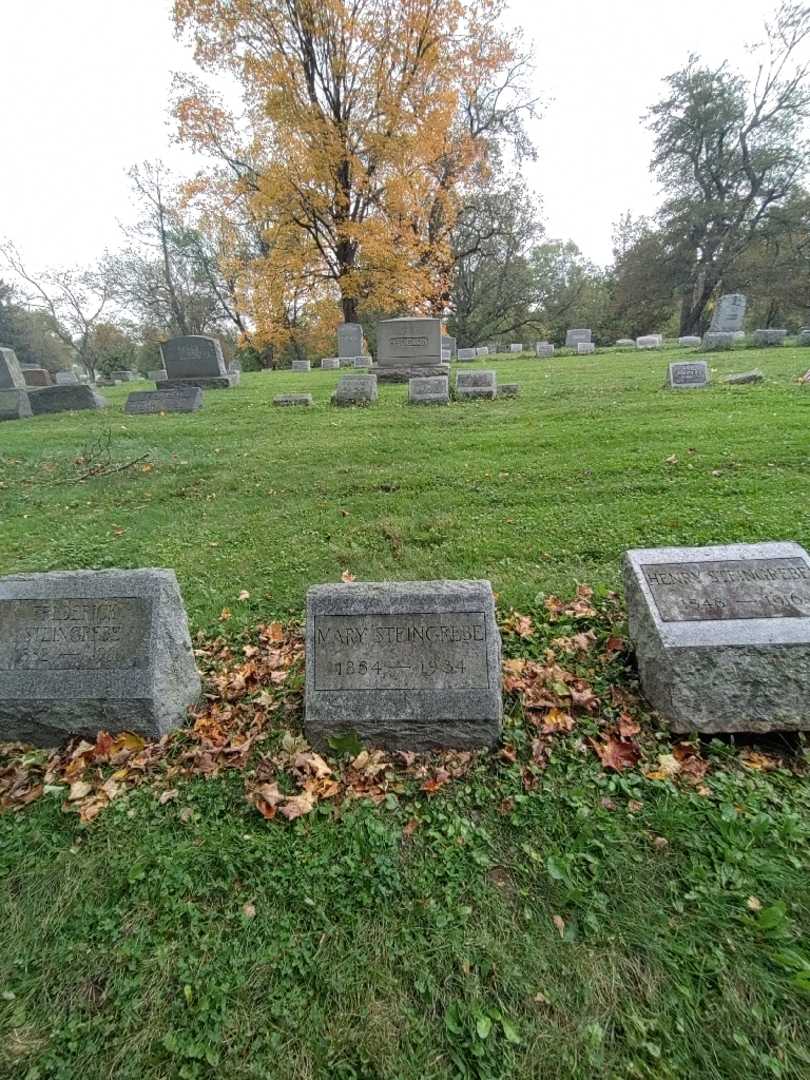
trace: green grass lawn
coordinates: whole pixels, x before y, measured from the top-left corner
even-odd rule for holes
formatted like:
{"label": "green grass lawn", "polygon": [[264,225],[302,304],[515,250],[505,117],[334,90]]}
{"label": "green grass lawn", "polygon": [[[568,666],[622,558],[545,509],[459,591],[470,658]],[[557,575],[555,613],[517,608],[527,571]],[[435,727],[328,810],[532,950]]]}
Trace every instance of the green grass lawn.
{"label": "green grass lawn", "polygon": [[[246,800],[243,773],[175,780],[178,797],[161,805],[151,784],[119,797],[90,824],[62,811],[64,792],[51,791],[23,811],[0,815],[0,1076],[24,1079],[315,1078],[410,1080],[429,1078],[805,1078],[810,1075],[810,865],[810,787],[800,746],[771,769],[719,738],[702,747],[710,766],[704,789],[644,776],[645,767],[606,773],[587,742],[616,717],[609,704],[552,743],[548,765],[526,784],[531,725],[516,702],[509,701],[505,755],[482,755],[466,777],[429,796],[407,778],[381,802],[326,802],[296,822],[265,821]],[[505,635],[506,655],[541,656],[557,635],[583,627],[548,623],[541,598],[589,582],[601,597],[617,586],[625,547],[793,539],[810,546],[810,390],[795,381],[810,365],[810,350],[786,348],[714,354],[714,387],[681,393],[661,390],[670,351],[494,361],[500,380],[521,382],[520,398],[431,409],[406,406],[406,387],[382,387],[376,408],[337,410],[327,405],[337,372],[247,374],[238,390],[207,394],[202,413],[182,416],[124,416],[126,386],[104,391],[111,409],[0,425],[0,573],[77,568],[165,566],[176,569],[193,632],[225,634],[238,651],[248,628],[274,618],[300,620],[307,586],[350,573],[363,578],[489,577],[502,607],[532,614],[537,631],[531,641]],[[603,702],[635,687],[627,655],[587,671]],[[670,751],[670,738],[642,715],[645,760]],[[767,374],[763,386],[724,387],[722,374],[758,366]],[[273,408],[274,393],[311,389],[313,409]],[[137,460],[133,467],[80,481],[98,460],[112,468]]]}

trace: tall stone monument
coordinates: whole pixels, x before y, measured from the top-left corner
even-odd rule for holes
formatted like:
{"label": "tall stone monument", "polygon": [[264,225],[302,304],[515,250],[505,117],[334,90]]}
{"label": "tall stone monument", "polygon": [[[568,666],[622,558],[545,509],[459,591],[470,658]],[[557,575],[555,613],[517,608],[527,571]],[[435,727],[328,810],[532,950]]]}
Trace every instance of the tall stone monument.
{"label": "tall stone monument", "polygon": [[8,389],[25,390],[26,384],[24,377],[15,353],[12,349],[5,347],[0,347],[0,389]]}
{"label": "tall stone monument", "polygon": [[746,297],[740,293],[722,295],[714,310],[710,326],[710,332],[727,333],[736,333],[744,330],[744,323],[747,301]]}
{"label": "tall stone monument", "polygon": [[227,389],[239,384],[239,373],[228,371],[219,341],[211,336],[193,335],[173,338],[161,345],[161,352],[167,377],[160,385],[166,389],[185,386],[197,386],[203,389]]}
{"label": "tall stone monument", "polygon": [[364,354],[364,342],[362,326],[357,323],[343,323],[338,328],[337,334],[338,342],[338,357],[352,359]]}
{"label": "tall stone monument", "polygon": [[376,372],[381,383],[406,382],[415,377],[449,376],[450,365],[442,362],[442,337],[441,320],[429,318],[399,318],[379,322],[377,328],[377,348],[378,352]]}

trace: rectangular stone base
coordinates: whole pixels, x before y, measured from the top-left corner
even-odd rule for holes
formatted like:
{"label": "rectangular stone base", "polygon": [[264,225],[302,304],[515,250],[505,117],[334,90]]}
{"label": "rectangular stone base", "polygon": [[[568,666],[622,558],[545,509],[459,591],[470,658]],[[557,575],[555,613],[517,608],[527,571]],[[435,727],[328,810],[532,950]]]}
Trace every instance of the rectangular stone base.
{"label": "rectangular stone base", "polygon": [[28,392],[18,389],[0,389],[0,421],[28,418],[32,416],[32,412]]}
{"label": "rectangular stone base", "polygon": [[369,370],[378,377],[379,384],[395,384],[408,383],[412,378],[450,377],[450,364],[439,363],[434,365],[388,366],[373,365]]}
{"label": "rectangular stone base", "polygon": [[107,405],[107,401],[89,386],[80,384],[73,386],[50,386],[28,391],[28,395],[33,415],[37,415],[67,411],[92,410],[102,409]]}
{"label": "rectangular stone base", "polygon": [[239,373],[231,373],[225,376],[217,377],[198,377],[178,379],[167,379],[160,381],[159,389],[169,389],[195,386],[205,390],[219,390],[232,388],[239,385],[240,377]]}

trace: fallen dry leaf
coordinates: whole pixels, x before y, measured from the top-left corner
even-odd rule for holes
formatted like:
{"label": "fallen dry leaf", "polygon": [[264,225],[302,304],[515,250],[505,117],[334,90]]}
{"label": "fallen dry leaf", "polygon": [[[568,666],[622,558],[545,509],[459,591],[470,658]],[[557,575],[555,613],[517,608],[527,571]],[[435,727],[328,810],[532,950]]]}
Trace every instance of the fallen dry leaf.
{"label": "fallen dry leaf", "polygon": [[245,601],[249,600],[251,595],[249,591],[245,590],[241,590],[238,596],[238,601]]}
{"label": "fallen dry leaf", "polygon": [[91,793],[93,789],[91,784],[81,781],[76,781],[70,785],[68,797],[68,801],[75,801],[83,799]]}
{"label": "fallen dry leaf", "polygon": [[249,919],[253,919],[256,915],[256,906],[252,903],[245,903],[242,909],[244,916]]}
{"label": "fallen dry leaf", "polygon": [[315,798],[310,792],[304,791],[297,795],[288,798],[278,807],[279,811],[287,820],[291,821],[312,811],[315,805]]}
{"label": "fallen dry leaf", "polygon": [[620,740],[608,735],[607,739],[599,741],[593,739],[589,740],[604,767],[619,772],[635,766],[640,758],[640,751],[634,743]]}
{"label": "fallen dry leaf", "polygon": [[158,801],[160,805],[164,805],[178,797],[178,789],[169,789],[164,791],[163,791],[159,797]]}
{"label": "fallen dry leaf", "polygon": [[350,583],[356,580],[355,576],[347,569],[341,573],[341,580],[345,583]]}
{"label": "fallen dry leaf", "polygon": [[554,925],[558,931],[561,938],[564,938],[565,930],[566,925],[564,921],[560,916],[556,914],[552,916],[552,920]]}

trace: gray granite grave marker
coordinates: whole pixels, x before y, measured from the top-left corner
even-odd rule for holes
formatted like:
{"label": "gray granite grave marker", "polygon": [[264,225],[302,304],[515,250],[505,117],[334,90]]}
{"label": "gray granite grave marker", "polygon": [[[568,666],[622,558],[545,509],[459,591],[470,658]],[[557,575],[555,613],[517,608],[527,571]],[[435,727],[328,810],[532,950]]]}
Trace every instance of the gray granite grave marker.
{"label": "gray granite grave marker", "polygon": [[54,377],[56,385],[76,385],[79,381],[76,375],[73,371],[65,370],[60,370],[56,372]]}
{"label": "gray granite grave marker", "polygon": [[321,370],[334,370],[339,369],[341,365],[340,358],[332,357],[334,358],[326,358],[321,360]]}
{"label": "gray granite grave marker", "polygon": [[699,548],[665,548],[628,551],[625,555],[624,578],[631,639],[635,645],[642,688],[649,702],[675,731],[724,732],[810,729],[810,555],[797,543],[762,543]]}
{"label": "gray granite grave marker", "polygon": [[679,346],[688,347],[700,347],[702,341],[700,337],[692,335],[678,337],[678,342]]}
{"label": "gray granite grave marker", "polygon": [[706,361],[694,361],[690,362],[674,362],[668,365],[667,384],[670,388],[678,389],[699,388],[709,385],[709,369]]}
{"label": "gray granite grave marker", "polygon": [[587,355],[594,354],[596,350],[595,344],[591,342],[579,342],[576,347],[577,353],[579,355]]}
{"label": "gray granite grave marker", "polygon": [[743,331],[747,300],[743,294],[736,293],[734,294],[727,294],[720,297],[713,313],[709,329],[712,332],[726,332],[735,333]]}
{"label": "gray granite grave marker", "polygon": [[482,346],[475,349],[476,358],[484,357],[489,356],[490,350],[488,346]]}
{"label": "gray granite grave marker", "polygon": [[339,326],[337,331],[338,345],[338,358],[353,358],[363,354],[364,343],[362,325],[355,323],[344,323]]}
{"label": "gray granite grave marker", "polygon": [[8,389],[25,390],[26,383],[23,372],[18,362],[15,352],[11,348],[1,347],[0,352],[0,389]]}
{"label": "gray granite grave marker", "polygon": [[787,331],[784,329],[758,329],[753,332],[752,342],[755,347],[766,347],[783,346],[787,336]]}
{"label": "gray granite grave marker", "polygon": [[553,357],[555,352],[555,348],[553,344],[546,342],[538,342],[535,346],[535,350],[537,358],[546,358]]}
{"label": "gray granite grave marker", "polygon": [[239,381],[239,374],[227,370],[220,342],[214,338],[202,335],[192,335],[171,339],[160,346],[167,377],[163,382],[169,386],[195,385],[205,389],[226,389],[236,386]]}
{"label": "gray granite grave marker", "polygon": [[333,404],[338,406],[369,405],[378,400],[377,376],[373,374],[342,375],[331,398]]}
{"label": "gray granite grave marker", "polygon": [[429,318],[399,318],[380,321],[377,325],[377,373],[381,382],[407,382],[413,377],[421,377],[449,375],[449,364],[442,361],[441,332],[441,320]]}
{"label": "gray granite grave marker", "polygon": [[566,334],[565,346],[577,350],[578,343],[591,343],[592,331],[589,329],[569,329]]}
{"label": "gray granite grave marker", "polygon": [[188,413],[197,411],[203,406],[203,390],[196,386],[182,386],[152,391],[137,391],[129,394],[124,409],[125,413],[133,414]]}
{"label": "gray granite grave marker", "polygon": [[28,391],[19,389],[0,389],[0,421],[23,419],[32,417],[32,411]]}
{"label": "gray granite grave marker", "polygon": [[733,348],[736,340],[734,332],[730,332],[708,331],[704,336],[702,342],[702,347],[708,351],[729,350]]}
{"label": "gray granite grave marker", "polygon": [[307,407],[313,405],[313,396],[309,393],[287,393],[279,395],[273,397],[272,402],[274,406],[302,406]]}
{"label": "gray granite grave marker", "polygon": [[185,721],[187,707],[197,701],[200,690],[183,604],[173,570],[144,569],[23,574],[0,578],[0,738],[50,746],[73,734],[93,738],[102,729],[113,733],[127,730],[156,738]]}
{"label": "gray granite grave marker", "polygon": [[492,370],[482,371],[459,371],[456,376],[455,391],[455,397],[459,400],[468,400],[481,398],[486,399],[494,399],[497,395],[496,371]]}
{"label": "gray granite grave marker", "polygon": [[47,369],[27,366],[21,369],[25,384],[31,387],[48,387],[52,385],[50,374]]}
{"label": "gray granite grave marker", "polygon": [[433,748],[472,748],[493,745],[500,735],[502,716],[501,681],[501,646],[490,583],[486,581],[424,581],[324,585],[311,588],[307,594],[305,731],[312,744],[324,748],[331,737],[353,730],[365,743],[386,748],[421,751]]}
{"label": "gray granite grave marker", "polygon": [[33,415],[39,415],[66,411],[97,410],[106,407],[107,401],[90,386],[83,384],[78,384],[74,386],[48,386],[30,390],[28,395]]}
{"label": "gray granite grave marker", "polygon": [[291,370],[294,372],[309,372],[311,369],[311,364],[309,360],[293,360],[291,363]]}
{"label": "gray granite grave marker", "polygon": [[409,380],[409,393],[408,400],[409,404],[434,405],[449,405],[449,378],[445,376],[431,376],[429,377],[417,377]]}
{"label": "gray granite grave marker", "polygon": [[764,373],[758,369],[747,372],[730,374],[725,378],[724,382],[731,385],[737,385],[754,384],[764,381]]}
{"label": "gray granite grave marker", "polygon": [[476,359],[476,348],[464,348],[458,350],[457,357],[459,361],[468,361]]}

